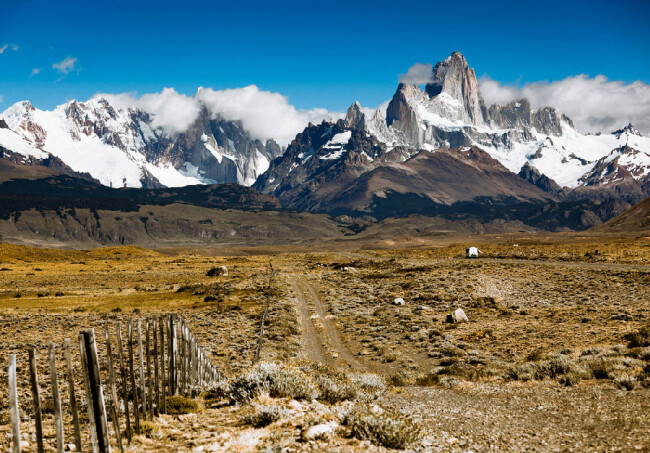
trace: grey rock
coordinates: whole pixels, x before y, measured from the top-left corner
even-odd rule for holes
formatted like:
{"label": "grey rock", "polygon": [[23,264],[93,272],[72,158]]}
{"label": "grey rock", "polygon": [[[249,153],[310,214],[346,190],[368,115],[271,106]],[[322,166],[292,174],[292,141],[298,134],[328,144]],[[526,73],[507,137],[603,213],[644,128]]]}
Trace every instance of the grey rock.
{"label": "grey rock", "polygon": [[464,110],[470,123],[475,125],[484,124],[487,119],[487,111],[479,90],[478,84],[474,69],[469,67],[465,58],[460,52],[455,51],[445,60],[436,64],[433,69],[432,80],[426,87],[425,91],[432,98],[442,94],[447,94],[453,99],[461,102]]}
{"label": "grey rock", "polygon": [[452,318],[455,323],[460,323],[469,321],[463,309],[459,308],[452,313]]}

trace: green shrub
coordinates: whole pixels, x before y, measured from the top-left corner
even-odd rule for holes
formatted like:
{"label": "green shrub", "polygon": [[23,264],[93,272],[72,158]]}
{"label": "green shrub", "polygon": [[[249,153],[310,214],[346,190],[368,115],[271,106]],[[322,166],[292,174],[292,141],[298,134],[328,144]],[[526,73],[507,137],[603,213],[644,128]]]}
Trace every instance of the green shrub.
{"label": "green shrub", "polygon": [[178,395],[168,396],[166,399],[166,405],[167,413],[171,415],[176,415],[192,413],[198,411],[198,402],[190,398]]}
{"label": "green shrub", "polygon": [[372,407],[367,405],[359,405],[353,407],[345,416],[343,423],[349,427],[351,436],[361,440],[368,440],[374,443],[388,448],[403,449],[417,441],[420,437],[421,429],[411,418],[399,412],[390,410],[385,410],[376,406]]}

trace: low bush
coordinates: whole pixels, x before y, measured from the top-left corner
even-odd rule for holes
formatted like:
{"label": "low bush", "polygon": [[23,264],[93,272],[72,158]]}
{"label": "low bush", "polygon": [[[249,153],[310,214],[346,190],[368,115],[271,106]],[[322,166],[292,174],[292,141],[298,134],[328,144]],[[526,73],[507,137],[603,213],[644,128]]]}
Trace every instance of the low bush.
{"label": "low bush", "polygon": [[261,428],[269,425],[274,422],[286,417],[288,413],[287,410],[279,406],[262,406],[257,408],[252,412],[246,415],[241,419],[244,424],[250,425],[256,428]]}
{"label": "low bush", "polygon": [[645,347],[650,346],[650,325],[642,327],[638,332],[628,333],[624,337],[628,342],[628,348],[641,347]]}
{"label": "low bush", "polygon": [[358,389],[357,399],[361,401],[369,402],[378,398],[386,392],[386,386],[384,380],[378,375],[370,373],[355,373],[350,376],[351,381]]}
{"label": "low bush", "polygon": [[134,432],[136,435],[140,435],[144,436],[148,438],[156,438],[160,436],[160,430],[159,426],[152,422],[144,420],[140,420],[139,429],[134,428]]}
{"label": "low bush", "polygon": [[320,395],[319,399],[331,404],[341,401],[350,400],[354,400],[357,395],[357,389],[347,377],[343,376],[344,377],[339,376],[322,374],[317,374],[313,376],[314,381],[318,387]]}
{"label": "low bush", "polygon": [[229,398],[235,403],[246,402],[267,391],[271,397],[287,397],[299,400],[309,400],[314,399],[319,395],[315,386],[305,374],[297,368],[278,363],[260,363],[248,371],[234,378],[230,382],[227,390]]}
{"label": "low bush", "polygon": [[636,387],[637,381],[635,378],[627,374],[623,374],[615,380],[616,385],[621,389],[625,389],[629,391],[634,389]]}
{"label": "low bush", "polygon": [[421,430],[420,426],[414,422],[411,418],[397,411],[381,409],[377,406],[361,405],[356,405],[347,413],[342,423],[349,427],[351,436],[361,440],[368,440],[374,443],[388,448],[399,449],[403,449],[414,443],[420,438]]}
{"label": "low bush", "polygon": [[601,359],[594,360],[589,363],[589,368],[593,377],[597,379],[611,379],[613,367],[611,361],[600,358]]}
{"label": "low bush", "polygon": [[440,377],[437,373],[433,372],[428,372],[430,373],[423,374],[417,377],[414,383],[419,386],[433,386],[439,383]]}
{"label": "low bush", "polygon": [[198,402],[190,398],[178,395],[166,397],[166,405],[167,413],[171,415],[176,415],[192,413],[198,411]]}

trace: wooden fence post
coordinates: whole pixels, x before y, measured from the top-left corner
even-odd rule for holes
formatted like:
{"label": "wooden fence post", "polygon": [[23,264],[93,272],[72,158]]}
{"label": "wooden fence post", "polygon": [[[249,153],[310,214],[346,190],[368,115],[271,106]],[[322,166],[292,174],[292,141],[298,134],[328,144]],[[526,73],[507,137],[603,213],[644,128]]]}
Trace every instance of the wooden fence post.
{"label": "wooden fence post", "polygon": [[139,355],[139,369],[140,385],[142,401],[142,411],[143,419],[147,420],[146,419],[147,415],[147,392],[144,369],[144,359],[142,337],[142,332],[141,319],[137,319],[137,324],[138,347]]}
{"label": "wooden fence post", "polygon": [[173,396],[176,392],[175,379],[176,357],[175,359],[176,339],[174,321],[174,317],[170,313],[169,318],[169,323],[168,340],[169,352],[168,356],[169,364],[168,368],[169,372],[169,394]]}
{"label": "wooden fence post", "polygon": [[108,373],[111,395],[111,407],[110,411],[113,422],[116,439],[117,442],[121,451],[123,451],[120,428],[119,429],[118,403],[114,365],[113,363],[112,348],[110,340],[110,333],[108,324],[105,324],[105,335]]}
{"label": "wooden fence post", "polygon": [[272,287],[273,279],[275,275],[275,271],[271,262],[269,262],[270,270],[268,285],[266,292],[266,305],[265,310],[263,313],[258,342],[254,355],[253,364],[257,363],[259,361],[260,357],[264,334],[265,327],[265,323],[269,313],[270,309],[271,291]]}
{"label": "wooden fence post", "polygon": [[116,324],[116,329],[118,345],[118,353],[120,362],[120,366],[122,385],[122,393],[126,422],[126,431],[129,444],[131,444],[132,436],[129,407],[129,397],[127,385],[127,374],[125,366],[122,337],[121,325],[119,321]]}
{"label": "wooden fence post", "polygon": [[34,405],[37,448],[38,453],[43,453],[44,449],[43,441],[42,418],[42,413],[40,395],[40,391],[38,379],[37,366],[36,352],[35,348],[29,348],[29,354],[30,376],[31,389]]}
{"label": "wooden fence post", "polygon": [[82,367],[82,374],[84,378],[84,383],[86,394],[86,403],[90,428],[91,442],[93,453],[98,453],[98,448],[97,431],[95,425],[95,411],[92,398],[89,369],[88,357],[84,333],[83,332],[79,334],[80,354],[80,359]]}
{"label": "wooden fence post", "polygon": [[100,372],[94,333],[94,329],[90,329],[82,333],[84,342],[88,373],[88,378],[90,385],[90,393],[91,399],[88,404],[93,406],[93,412],[95,420],[94,424],[96,431],[97,448],[100,453],[110,453],[111,449],[108,434],[107,419],[104,401],[104,397],[100,377]]}
{"label": "wooden fence post", "polygon": [[133,323],[130,318],[127,325],[128,332],[129,346],[129,361],[131,389],[133,398],[134,406],[135,430],[138,435],[140,432],[139,405],[138,391],[135,380],[134,361],[134,356],[133,349],[134,345],[133,330]]}
{"label": "wooden fence post", "polygon": [[149,318],[147,318],[146,323],[146,343],[145,347],[146,353],[146,365],[147,379],[149,410],[149,419],[153,421],[153,385],[151,365],[150,333],[151,329],[151,323]]}
{"label": "wooden fence post", "polygon": [[165,337],[164,333],[166,324],[164,316],[159,318],[160,348],[160,374],[161,380],[162,402],[162,409],[161,413],[166,413],[166,383],[165,360],[165,343],[164,339]]}
{"label": "wooden fence post", "polygon": [[153,358],[154,378],[156,409],[156,415],[160,415],[160,398],[159,387],[158,346],[158,341],[157,318],[153,317],[152,323],[153,345]]}
{"label": "wooden fence post", "polygon": [[79,421],[79,417],[76,396],[74,386],[74,378],[71,357],[71,343],[70,339],[65,339],[64,344],[64,348],[66,363],[68,385],[70,401],[70,409],[72,414],[75,443],[75,451],[80,452],[82,451],[81,440],[81,435]]}
{"label": "wooden fence post", "polygon": [[12,449],[13,453],[21,453],[21,447],[20,422],[16,380],[16,354],[8,354],[8,375],[9,397],[10,416],[12,427]]}
{"label": "wooden fence post", "polygon": [[49,359],[51,384],[52,388],[52,395],[54,403],[55,426],[56,438],[56,448],[58,453],[63,453],[64,449],[64,436],[61,404],[58,386],[56,363],[56,345],[51,341],[48,345]]}

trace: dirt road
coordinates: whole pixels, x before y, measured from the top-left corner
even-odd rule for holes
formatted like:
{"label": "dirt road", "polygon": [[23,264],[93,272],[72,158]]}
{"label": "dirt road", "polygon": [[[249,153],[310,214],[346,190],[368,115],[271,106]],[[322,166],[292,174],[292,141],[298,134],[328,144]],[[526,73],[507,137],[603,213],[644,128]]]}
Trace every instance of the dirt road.
{"label": "dirt road", "polygon": [[302,340],[304,352],[307,359],[317,361],[331,365],[336,365],[340,366],[342,362],[352,369],[359,370],[366,369],[363,365],[357,361],[344,344],[333,322],[329,318],[325,307],[318,293],[308,281],[302,276],[293,274],[287,278],[296,294],[297,307],[302,333]]}

